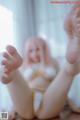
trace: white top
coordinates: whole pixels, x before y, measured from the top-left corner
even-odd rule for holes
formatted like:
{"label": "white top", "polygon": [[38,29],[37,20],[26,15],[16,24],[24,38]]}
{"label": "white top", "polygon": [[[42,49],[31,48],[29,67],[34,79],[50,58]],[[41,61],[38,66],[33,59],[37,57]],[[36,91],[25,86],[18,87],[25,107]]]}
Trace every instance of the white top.
{"label": "white top", "polygon": [[42,66],[39,64],[35,65],[34,63],[32,66],[27,68],[24,72],[23,74],[25,78],[30,78],[33,74],[39,70],[41,70],[41,72],[43,72],[45,74],[47,74],[45,75],[49,77],[53,77],[57,74],[57,70],[55,68],[47,66]]}

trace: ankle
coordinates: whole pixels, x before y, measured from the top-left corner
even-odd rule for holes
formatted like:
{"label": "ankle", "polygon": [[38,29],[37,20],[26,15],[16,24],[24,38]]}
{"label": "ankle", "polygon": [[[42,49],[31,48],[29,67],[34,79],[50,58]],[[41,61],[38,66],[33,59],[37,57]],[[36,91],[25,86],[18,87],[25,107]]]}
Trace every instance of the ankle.
{"label": "ankle", "polygon": [[11,72],[9,75],[5,74],[2,76],[1,82],[4,84],[8,84],[12,82],[15,75],[15,71]]}
{"label": "ankle", "polygon": [[73,64],[71,64],[67,63],[64,67],[64,73],[68,76],[69,76],[73,77],[77,75],[77,73],[75,69]]}

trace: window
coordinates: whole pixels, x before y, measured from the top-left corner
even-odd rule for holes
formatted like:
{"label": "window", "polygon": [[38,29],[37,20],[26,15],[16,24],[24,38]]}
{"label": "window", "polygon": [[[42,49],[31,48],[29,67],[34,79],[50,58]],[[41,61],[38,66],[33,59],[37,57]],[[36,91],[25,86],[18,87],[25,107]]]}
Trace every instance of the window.
{"label": "window", "polygon": [[[2,6],[0,6],[0,61],[1,63],[2,55],[1,57],[1,52],[3,52],[4,51],[6,46],[9,44],[13,45],[14,44],[14,40],[13,27],[13,13],[9,10],[6,8]],[[1,84],[1,81],[0,83],[0,111],[4,110],[5,111],[7,112],[8,111],[11,109],[12,103],[10,99],[10,97],[7,89],[5,85]],[[0,66],[0,70],[2,69],[1,64]],[[1,76],[1,72],[0,72],[0,76]]]}
{"label": "window", "polygon": [[13,13],[9,10],[6,8],[2,6],[0,6],[0,52],[2,52],[7,44],[15,44],[13,43],[14,41],[13,28]]}

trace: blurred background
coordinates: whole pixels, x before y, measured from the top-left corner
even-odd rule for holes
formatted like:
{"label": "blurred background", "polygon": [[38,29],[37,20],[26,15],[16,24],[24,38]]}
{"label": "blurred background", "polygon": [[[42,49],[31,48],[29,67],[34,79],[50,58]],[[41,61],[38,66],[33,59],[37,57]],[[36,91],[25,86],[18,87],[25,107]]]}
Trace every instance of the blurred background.
{"label": "blurred background", "polygon": [[[53,4],[52,5],[51,0],[0,0],[0,53],[2,53],[5,49],[5,47],[9,44],[14,45],[22,56],[24,48],[25,41],[29,38],[33,36],[40,36],[44,38],[48,43],[50,47],[52,55],[53,56],[57,58],[59,60],[60,64],[64,64],[65,59],[65,55],[68,39],[66,34],[64,30],[64,21],[65,17],[71,8],[72,6],[72,4]],[[7,103],[10,101],[5,100],[9,97],[8,94],[6,87],[0,83],[0,108],[5,109],[5,106],[10,109]],[[10,102],[9,104],[11,104]]]}
{"label": "blurred background", "polygon": [[67,38],[63,27],[65,15],[66,15],[71,7],[71,4],[51,4],[51,0],[14,0],[0,0],[0,46],[1,44],[0,50],[2,51],[5,47],[8,44],[12,44],[16,46],[20,52],[21,54],[23,51],[23,47],[26,39],[32,36],[40,36],[44,38],[48,41],[52,48],[54,48],[52,51],[53,54],[51,55],[56,56],[60,56],[58,55],[64,56],[66,48]]}

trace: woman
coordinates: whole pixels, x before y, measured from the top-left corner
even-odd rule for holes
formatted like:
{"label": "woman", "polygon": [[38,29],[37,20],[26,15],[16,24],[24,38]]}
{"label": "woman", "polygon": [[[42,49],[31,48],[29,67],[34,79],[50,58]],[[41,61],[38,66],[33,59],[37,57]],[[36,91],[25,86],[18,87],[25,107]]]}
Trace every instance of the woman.
{"label": "woman", "polygon": [[[60,71],[54,80],[55,81],[52,81],[48,88],[46,90],[41,100],[41,106],[39,110],[39,111],[36,112],[36,114],[34,114],[33,109],[33,93],[25,79],[19,69],[22,64],[22,60],[21,56],[20,56],[15,48],[11,46],[8,46],[6,51],[3,56],[4,56],[2,63],[5,67],[5,72],[3,76],[1,81],[7,85],[13,101],[14,106],[16,110],[22,117],[27,119],[31,119],[35,116],[38,118],[42,119],[46,119],[54,117],[59,114],[59,113],[62,109],[64,105],[67,98],[67,94],[68,94],[70,88],[73,81],[73,79],[80,71],[80,65],[79,67],[80,62],[79,57],[80,59],[80,53],[78,52],[80,48],[80,41],[78,36],[80,32],[79,33],[79,29],[75,29],[73,36],[72,35],[73,40],[72,41],[70,36],[70,38],[68,46],[67,55],[67,62],[64,66]],[[80,26],[78,21],[75,23],[78,28]],[[75,32],[77,36],[77,39],[75,39]],[[67,33],[69,33],[68,31]],[[77,20],[77,17],[76,18]]]}

